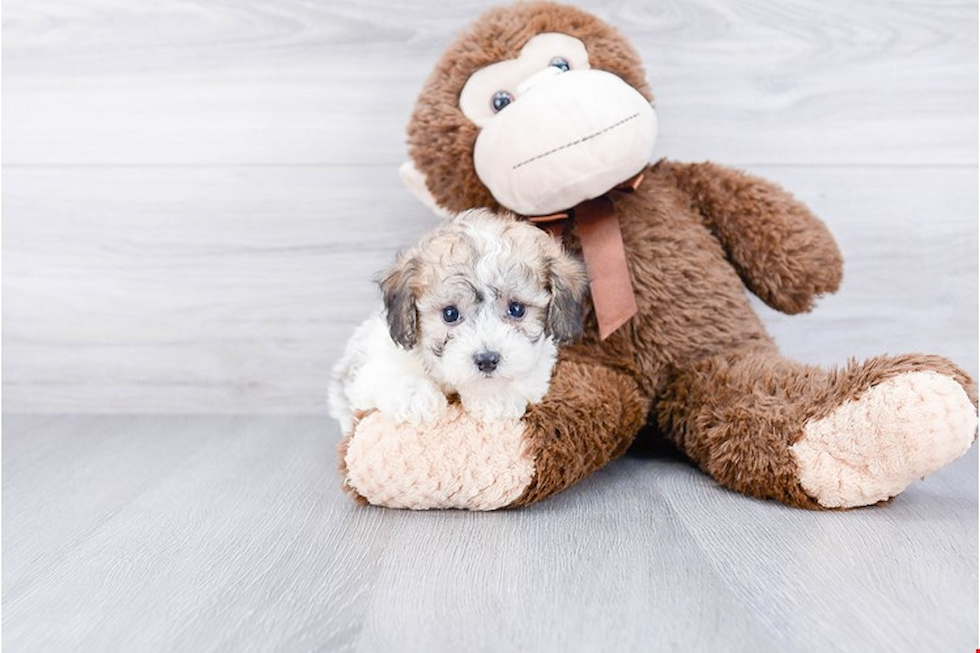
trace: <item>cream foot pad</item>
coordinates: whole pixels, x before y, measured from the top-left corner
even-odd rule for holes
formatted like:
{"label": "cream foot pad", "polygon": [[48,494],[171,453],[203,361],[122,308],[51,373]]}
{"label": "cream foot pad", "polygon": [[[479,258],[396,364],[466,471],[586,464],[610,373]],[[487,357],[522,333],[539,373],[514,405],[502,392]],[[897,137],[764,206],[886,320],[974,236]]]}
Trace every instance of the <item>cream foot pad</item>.
{"label": "cream foot pad", "polygon": [[804,436],[790,448],[800,469],[800,485],[823,506],[831,508],[869,505],[896,495],[914,481],[935,471],[966,452],[974,440],[977,429],[977,412],[961,385],[951,378],[934,372],[923,371],[906,373],[887,380],[863,393],[858,399],[842,404],[825,418],[809,421],[804,427]]}
{"label": "cream foot pad", "polygon": [[461,412],[457,406],[450,406],[446,415],[435,424],[416,426],[396,422],[379,413],[373,413],[360,422],[349,445],[345,459],[348,471],[347,482],[371,504],[395,508],[492,510],[508,505],[521,496],[532,480],[534,472],[533,462],[525,457],[523,442],[524,425],[517,419],[488,423],[478,422]]}

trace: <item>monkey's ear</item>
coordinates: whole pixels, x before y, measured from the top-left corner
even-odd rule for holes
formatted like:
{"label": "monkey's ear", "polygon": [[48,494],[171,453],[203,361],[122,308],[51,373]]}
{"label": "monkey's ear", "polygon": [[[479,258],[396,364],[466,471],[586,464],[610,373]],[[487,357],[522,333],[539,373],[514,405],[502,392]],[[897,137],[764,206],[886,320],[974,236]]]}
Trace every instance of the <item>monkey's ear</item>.
{"label": "monkey's ear", "polygon": [[418,262],[415,258],[400,259],[398,263],[386,273],[378,282],[382,293],[390,336],[395,343],[404,348],[410,349],[418,343],[418,319],[413,281],[418,272]]}
{"label": "monkey's ear", "polygon": [[583,263],[563,252],[559,255],[548,259],[547,263],[548,275],[552,297],[548,307],[545,328],[546,334],[552,336],[559,345],[575,341],[583,334],[583,305],[588,289],[588,278]]}
{"label": "monkey's ear", "polygon": [[455,215],[438,204],[426,185],[426,178],[425,174],[418,170],[413,161],[409,160],[402,164],[399,168],[400,177],[407,188],[420,202],[441,217],[451,217]]}

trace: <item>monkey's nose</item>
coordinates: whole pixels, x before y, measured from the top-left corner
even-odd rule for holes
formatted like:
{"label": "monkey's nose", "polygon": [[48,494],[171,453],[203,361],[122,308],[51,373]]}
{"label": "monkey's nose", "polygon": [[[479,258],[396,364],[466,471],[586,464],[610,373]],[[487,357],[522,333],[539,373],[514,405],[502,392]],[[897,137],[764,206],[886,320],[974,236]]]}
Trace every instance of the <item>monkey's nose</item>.
{"label": "monkey's nose", "polygon": [[500,357],[499,353],[491,351],[484,351],[474,356],[474,362],[476,366],[481,372],[488,373],[494,371],[500,362]]}

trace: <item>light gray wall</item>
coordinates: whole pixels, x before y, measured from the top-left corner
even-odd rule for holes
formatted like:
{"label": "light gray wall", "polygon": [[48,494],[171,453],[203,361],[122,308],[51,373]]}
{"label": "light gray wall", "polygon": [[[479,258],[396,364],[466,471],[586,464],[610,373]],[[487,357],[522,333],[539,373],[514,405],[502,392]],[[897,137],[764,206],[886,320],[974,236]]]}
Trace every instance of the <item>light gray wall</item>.
{"label": "light gray wall", "polygon": [[[3,9],[3,408],[13,412],[322,413],[329,369],[347,335],[375,298],[369,277],[434,221],[400,185],[395,168],[405,157],[404,128],[416,94],[447,41],[489,2],[341,3],[90,0],[86,2],[7,0]],[[655,156],[733,164],[783,183],[827,221],[838,237],[847,261],[844,288],[807,316],[787,318],[760,307],[786,353],[823,365],[884,352],[927,351],[950,355],[975,375],[977,368],[977,8],[974,2],[855,3],[836,0],[754,2],[695,0],[688,2],[609,2],[581,3],[621,27],[641,52],[657,95],[662,134]]]}

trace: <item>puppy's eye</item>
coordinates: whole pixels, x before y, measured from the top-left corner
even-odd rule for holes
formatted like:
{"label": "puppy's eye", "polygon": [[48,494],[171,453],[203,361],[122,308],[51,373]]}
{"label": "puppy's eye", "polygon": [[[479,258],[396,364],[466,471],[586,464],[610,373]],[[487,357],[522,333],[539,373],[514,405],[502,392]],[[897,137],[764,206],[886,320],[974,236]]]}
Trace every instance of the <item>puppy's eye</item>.
{"label": "puppy's eye", "polygon": [[525,305],[519,302],[513,301],[508,304],[508,315],[515,319],[520,319],[525,315],[526,309]]}
{"label": "puppy's eye", "polygon": [[566,72],[570,70],[570,64],[566,58],[558,56],[552,59],[549,64],[551,66],[557,68],[563,72]]}
{"label": "puppy's eye", "polygon": [[502,90],[495,93],[491,99],[491,105],[494,113],[498,113],[515,100],[511,93]]}
{"label": "puppy's eye", "polygon": [[459,311],[457,307],[453,306],[446,306],[442,311],[442,316],[444,321],[449,324],[454,323],[459,320]]}

